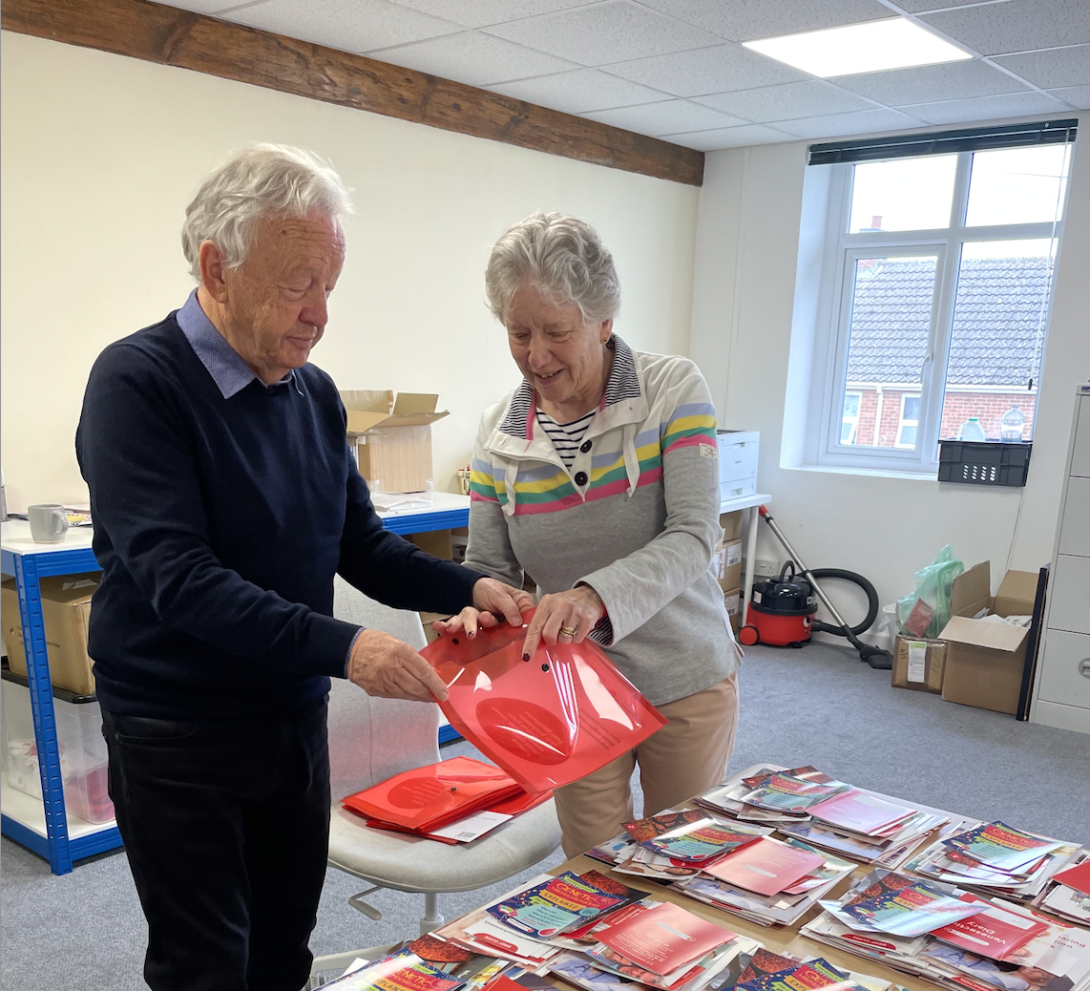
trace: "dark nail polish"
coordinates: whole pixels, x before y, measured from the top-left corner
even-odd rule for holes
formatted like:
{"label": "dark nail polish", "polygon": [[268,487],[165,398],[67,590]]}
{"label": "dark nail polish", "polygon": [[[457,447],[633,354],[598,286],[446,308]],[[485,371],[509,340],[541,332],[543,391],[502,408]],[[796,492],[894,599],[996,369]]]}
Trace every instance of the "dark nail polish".
{"label": "dark nail polish", "polygon": [[530,659],[530,654],[528,653],[523,653],[522,658],[523,662],[528,662]]}
{"label": "dark nail polish", "polygon": [[476,635],[476,631],[472,631],[467,634],[470,639],[474,638]]}

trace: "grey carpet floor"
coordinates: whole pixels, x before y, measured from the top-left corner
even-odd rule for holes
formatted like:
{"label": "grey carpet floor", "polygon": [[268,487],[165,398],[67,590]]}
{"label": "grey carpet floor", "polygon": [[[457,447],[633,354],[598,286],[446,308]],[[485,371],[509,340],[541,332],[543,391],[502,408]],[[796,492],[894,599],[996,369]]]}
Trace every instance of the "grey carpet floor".
{"label": "grey carpet floor", "polygon": [[[984,819],[1001,819],[1013,825],[1090,845],[1090,736],[1017,722],[1008,716],[942,702],[936,695],[890,689],[888,672],[874,672],[845,648],[814,643],[801,651],[750,648],[740,679],[742,710],[731,772],[765,760],[791,766],[810,763],[835,776],[858,785]],[[6,991],[139,991],[146,929],[123,853],[119,851],[82,862],[71,875],[55,878],[42,860],[5,838],[0,845],[0,985]],[[370,897],[385,917],[376,923],[348,907],[346,898],[362,889],[359,881],[330,870],[311,947],[317,955],[394,941],[416,932],[424,899],[387,891]],[[491,888],[441,898],[441,910],[450,919],[515,885],[517,878]],[[445,746],[444,756],[474,752],[467,743]],[[525,877],[562,861],[558,851]]]}

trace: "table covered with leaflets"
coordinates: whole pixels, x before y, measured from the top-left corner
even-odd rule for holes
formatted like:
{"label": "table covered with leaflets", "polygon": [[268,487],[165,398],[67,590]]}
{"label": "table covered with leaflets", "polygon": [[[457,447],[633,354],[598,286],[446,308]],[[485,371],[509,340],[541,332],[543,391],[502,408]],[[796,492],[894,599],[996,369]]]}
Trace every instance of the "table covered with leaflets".
{"label": "table covered with leaflets", "polygon": [[329,985],[339,991],[530,991],[558,986],[597,991],[841,991],[946,988],[956,991],[1090,991],[1090,852],[1076,843],[1033,834],[1007,822],[987,823],[858,788],[813,768],[757,765],[681,807],[628,824],[616,838],[433,932],[406,942]]}

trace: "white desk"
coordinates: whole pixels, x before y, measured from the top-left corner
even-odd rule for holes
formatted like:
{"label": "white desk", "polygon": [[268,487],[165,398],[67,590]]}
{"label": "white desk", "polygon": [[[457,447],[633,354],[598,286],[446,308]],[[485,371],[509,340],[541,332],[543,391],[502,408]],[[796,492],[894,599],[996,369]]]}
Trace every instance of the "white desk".
{"label": "white desk", "polygon": [[748,607],[751,597],[755,564],[758,512],[760,506],[771,502],[771,494],[757,493],[750,496],[741,497],[721,503],[720,515],[740,510],[748,510],[748,526],[746,552],[744,561],[745,567],[742,580],[742,601],[740,613],[741,620],[740,625],[745,625]]}

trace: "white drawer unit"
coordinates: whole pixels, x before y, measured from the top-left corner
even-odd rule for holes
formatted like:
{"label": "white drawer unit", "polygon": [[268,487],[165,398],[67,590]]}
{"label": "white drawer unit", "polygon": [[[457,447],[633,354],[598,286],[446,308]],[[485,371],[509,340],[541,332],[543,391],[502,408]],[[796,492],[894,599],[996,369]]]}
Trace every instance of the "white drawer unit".
{"label": "white drawer unit", "polygon": [[1090,733],[1090,385],[1078,387],[1054,552],[1049,574],[1043,638],[1036,669],[1030,719],[1043,724]]}
{"label": "white drawer unit", "polygon": [[1090,635],[1072,633],[1056,630],[1047,630],[1044,645],[1049,654],[1050,664],[1042,673],[1039,696],[1043,700],[1053,703],[1085,708],[1090,708]]}
{"label": "white drawer unit", "polygon": [[720,501],[725,501],[755,494],[759,448],[759,431],[743,431],[722,430],[718,432],[719,452]]}

